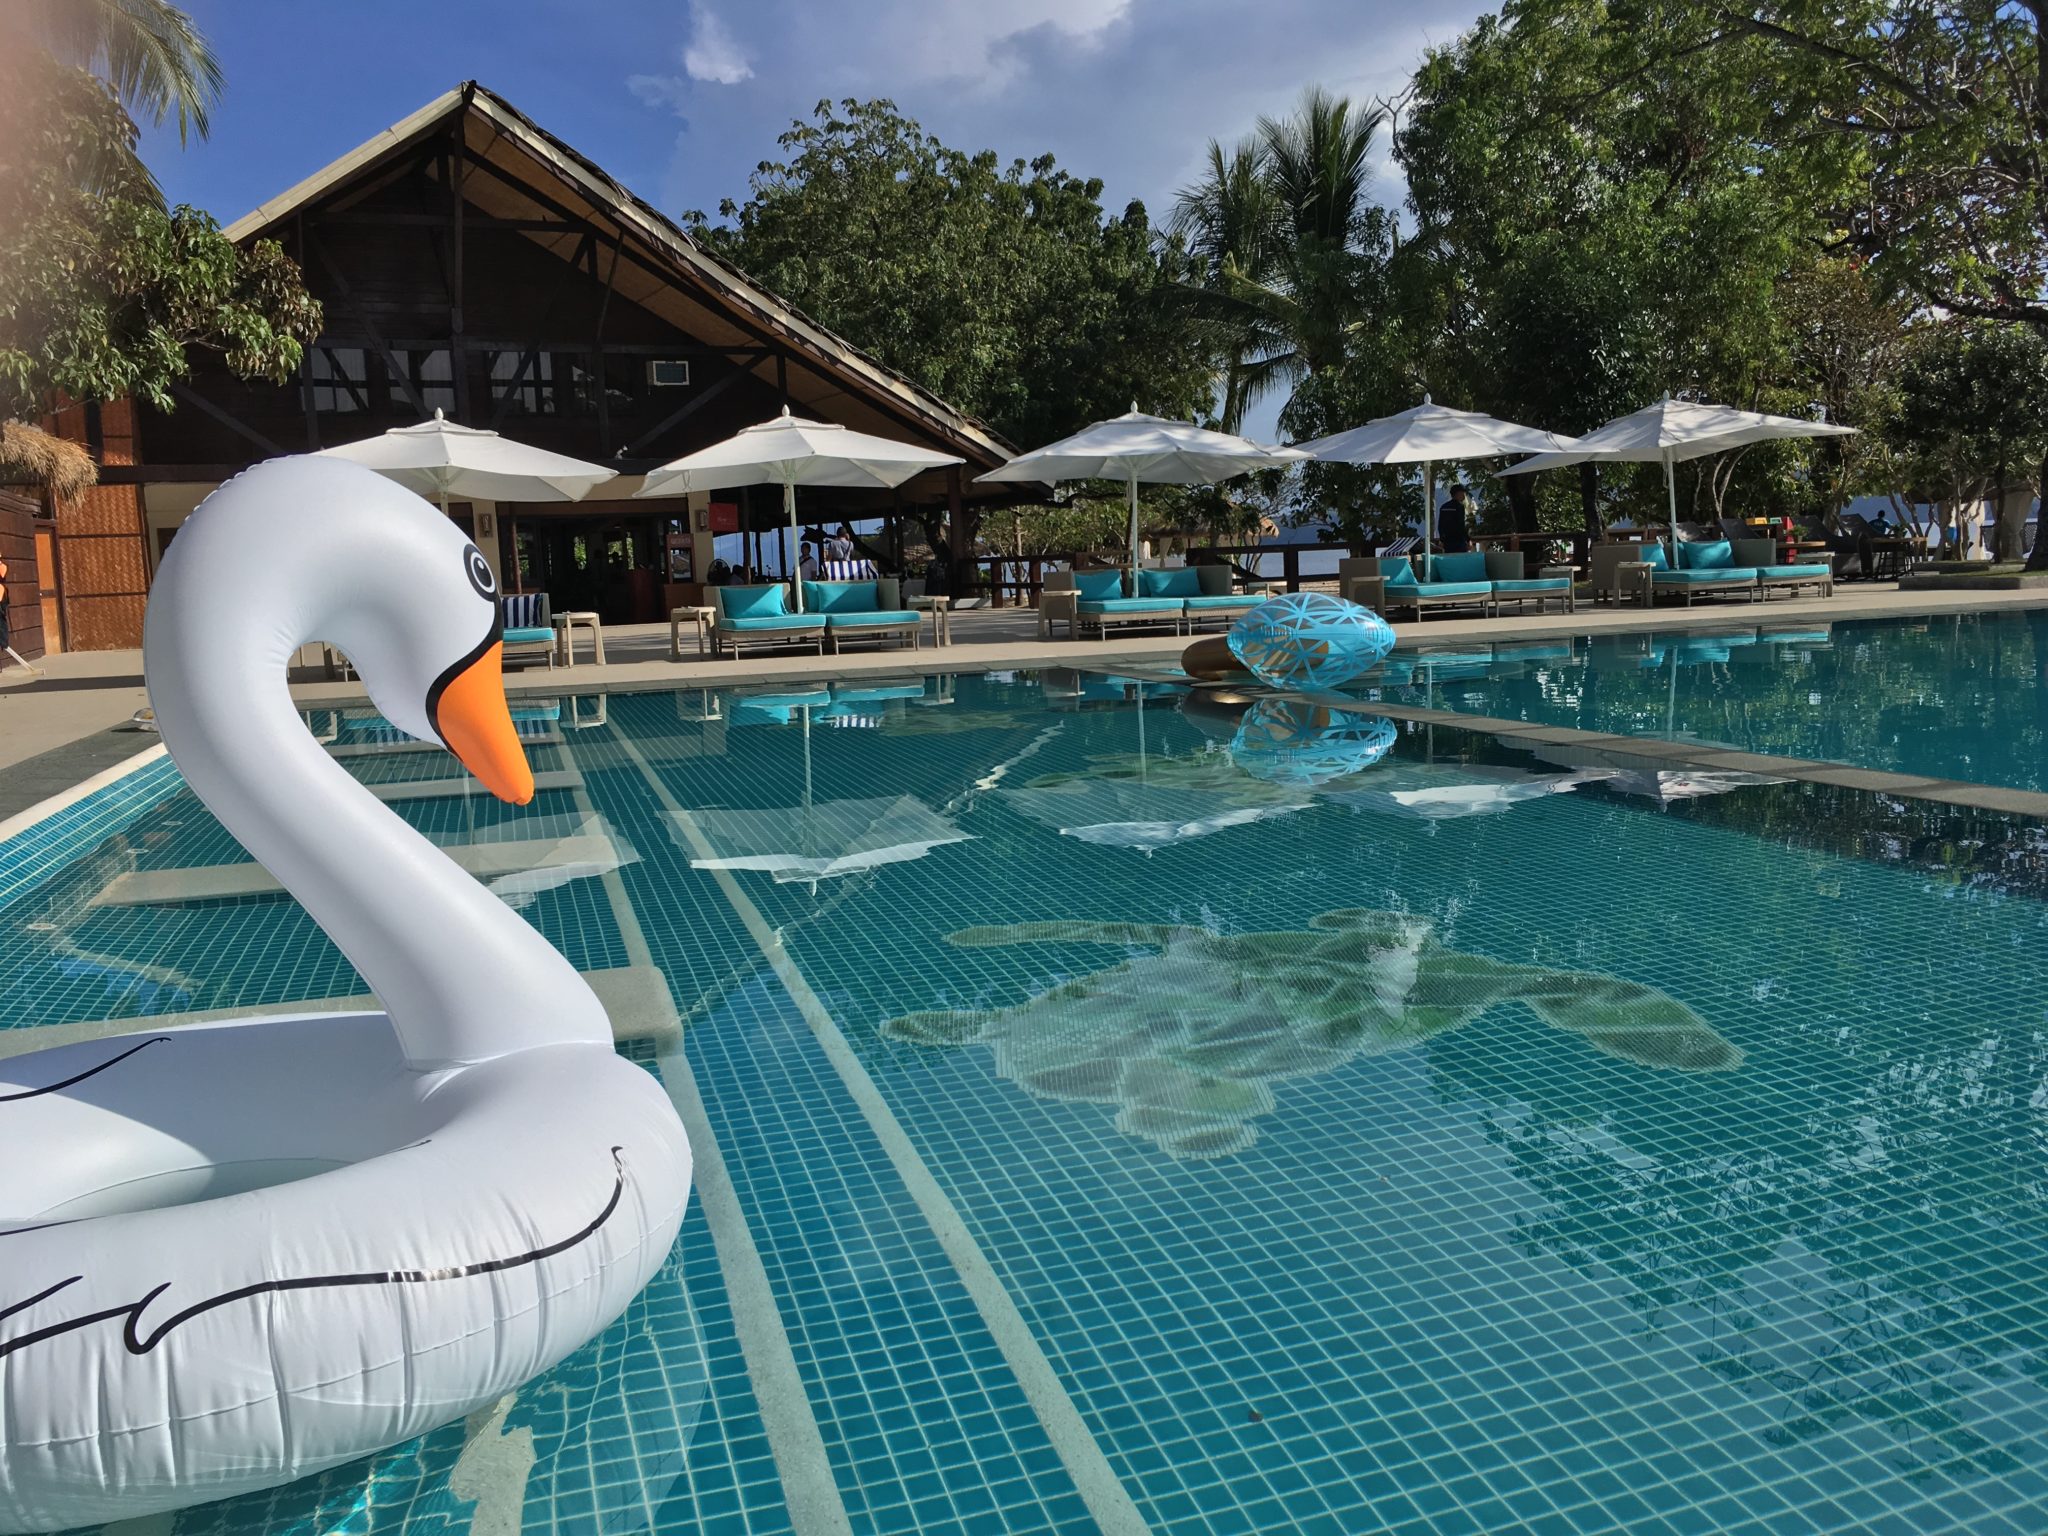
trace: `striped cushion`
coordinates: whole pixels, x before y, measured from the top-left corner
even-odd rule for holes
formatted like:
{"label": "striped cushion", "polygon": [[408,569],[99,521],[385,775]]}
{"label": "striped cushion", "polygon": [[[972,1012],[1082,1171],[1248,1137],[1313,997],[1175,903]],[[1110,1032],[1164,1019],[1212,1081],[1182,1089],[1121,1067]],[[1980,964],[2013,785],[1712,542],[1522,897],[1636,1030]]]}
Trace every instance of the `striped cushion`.
{"label": "striped cushion", "polygon": [[533,628],[544,627],[548,624],[547,595],[543,594],[509,595],[501,598],[506,628]]}
{"label": "striped cushion", "polygon": [[827,560],[822,562],[821,575],[827,581],[871,581],[877,578],[873,562],[865,559]]}

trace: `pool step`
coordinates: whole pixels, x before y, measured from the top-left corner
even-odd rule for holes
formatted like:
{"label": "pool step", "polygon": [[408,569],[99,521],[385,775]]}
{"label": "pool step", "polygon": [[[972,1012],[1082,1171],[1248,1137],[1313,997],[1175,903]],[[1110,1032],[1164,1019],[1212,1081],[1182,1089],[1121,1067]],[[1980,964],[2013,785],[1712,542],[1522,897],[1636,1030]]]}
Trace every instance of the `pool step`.
{"label": "pool step", "polygon": [[[180,903],[282,893],[284,887],[260,864],[250,862],[159,870],[133,870],[115,877],[88,904],[117,907]],[[617,844],[603,833],[585,833],[553,839],[515,839],[446,846],[441,850],[469,874],[484,879],[579,866],[610,869],[625,861]]]}
{"label": "pool step", "polygon": [[[0,1059],[83,1041],[190,1025],[272,1015],[376,1012],[381,1004],[370,994],[165,1014],[0,1029]],[[671,1041],[678,1037],[682,1026],[665,975],[655,966],[641,965],[598,969],[580,973],[607,1012],[615,1041]]]}
{"label": "pool step", "polygon": [[[339,759],[423,752],[446,753],[448,749],[441,743],[421,740],[406,740],[390,742],[359,742],[330,745],[325,748],[329,756]],[[557,730],[544,734],[520,737],[520,744],[527,749],[544,746],[560,746],[566,738]]]}
{"label": "pool step", "polygon": [[[437,778],[417,781],[368,784],[364,786],[381,802],[398,802],[465,797],[471,795],[488,799],[490,794],[475,778],[465,775],[451,778]],[[552,790],[572,790],[583,786],[582,775],[574,769],[538,773],[534,775],[536,793]]]}

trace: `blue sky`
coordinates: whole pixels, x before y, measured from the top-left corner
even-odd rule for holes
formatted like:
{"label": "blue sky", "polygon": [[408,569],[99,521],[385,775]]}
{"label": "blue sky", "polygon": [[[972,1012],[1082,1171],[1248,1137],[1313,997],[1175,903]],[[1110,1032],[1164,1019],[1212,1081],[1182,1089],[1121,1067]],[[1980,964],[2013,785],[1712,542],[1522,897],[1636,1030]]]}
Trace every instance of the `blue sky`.
{"label": "blue sky", "polygon": [[[1397,92],[1427,45],[1450,42],[1483,8],[1466,0],[814,0],[185,0],[222,60],[228,82],[210,140],[180,149],[174,132],[148,132],[144,149],[167,194],[230,221],[466,78],[479,79],[668,213],[744,196],[748,172],[775,151],[775,135],[822,98],[888,96],[948,143],[1010,157],[1051,151],[1072,172],[1103,178],[1108,208],[1139,196],[1157,221],[1195,169],[1207,138],[1241,136],[1261,113],[1283,112],[1311,81],[1366,98]],[[1382,175],[1379,196],[1398,201],[1399,184]]]}

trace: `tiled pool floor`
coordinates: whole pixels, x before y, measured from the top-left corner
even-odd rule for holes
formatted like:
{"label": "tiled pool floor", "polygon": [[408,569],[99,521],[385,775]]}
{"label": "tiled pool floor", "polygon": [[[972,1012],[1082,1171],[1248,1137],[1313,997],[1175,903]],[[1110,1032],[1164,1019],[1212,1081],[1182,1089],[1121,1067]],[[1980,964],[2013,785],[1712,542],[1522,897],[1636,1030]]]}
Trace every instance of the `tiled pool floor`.
{"label": "tiled pool floor", "polygon": [[[667,979],[683,1032],[622,1046],[665,1079],[697,1142],[698,1193],[671,1265],[606,1336],[485,1418],[279,1494],[186,1512],[175,1532],[352,1531],[1363,1533],[1368,1532],[2038,1532],[2048,1486],[2048,990],[2048,838],[2037,823],[1799,783],[1733,782],[1683,797],[1652,774],[1567,769],[1469,731],[1399,727],[1383,760],[1359,730],[1246,735],[1234,713],[1161,689],[1060,672],[730,693],[635,693],[583,700],[535,756],[559,785],[516,814],[475,795],[389,802],[444,843],[593,827],[618,850],[605,871],[505,894],[584,970],[650,964]],[[0,1022],[11,1027],[348,995],[362,984],[286,896],[128,906],[103,899],[115,880],[243,858],[169,776],[71,825],[53,871],[24,878],[0,908]],[[379,786],[453,773],[437,753],[344,756]],[[28,853],[0,848],[0,885]]]}

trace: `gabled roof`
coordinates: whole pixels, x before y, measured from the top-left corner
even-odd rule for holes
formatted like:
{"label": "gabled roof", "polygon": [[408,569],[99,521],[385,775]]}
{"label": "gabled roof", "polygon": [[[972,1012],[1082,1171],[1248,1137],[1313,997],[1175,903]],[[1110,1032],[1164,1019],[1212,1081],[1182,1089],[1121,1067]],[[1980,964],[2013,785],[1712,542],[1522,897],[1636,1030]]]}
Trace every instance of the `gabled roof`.
{"label": "gabled roof", "polygon": [[[576,213],[612,224],[637,247],[636,254],[672,274],[673,297],[692,311],[687,326],[712,344],[742,344],[767,334],[788,351],[794,365],[813,374],[813,387],[801,396],[806,407],[831,409],[836,394],[860,414],[877,413],[885,423],[908,419],[967,458],[966,477],[1011,458],[1015,450],[980,420],[956,408],[825,328],[692,239],[681,227],[487,88],[471,81],[445,93],[229,226],[224,233],[237,242],[268,232],[317,201],[345,196],[352,187],[374,183],[379,170],[460,118],[467,147],[515,180],[524,180],[558,203],[582,204]],[[464,182],[464,199],[485,206],[493,196],[507,203],[506,216],[525,215],[512,188],[471,175]],[[621,283],[621,294],[658,311],[663,308],[660,283],[644,279],[640,293]],[[566,258],[575,250],[575,235],[535,231],[530,237]]]}

